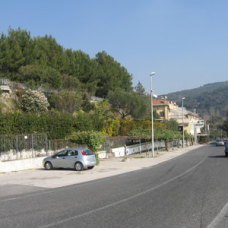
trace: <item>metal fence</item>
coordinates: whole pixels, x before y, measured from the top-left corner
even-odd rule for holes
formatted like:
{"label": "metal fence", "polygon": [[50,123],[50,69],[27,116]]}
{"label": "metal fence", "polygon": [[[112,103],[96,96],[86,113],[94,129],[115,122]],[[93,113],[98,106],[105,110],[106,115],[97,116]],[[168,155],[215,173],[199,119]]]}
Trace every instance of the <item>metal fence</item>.
{"label": "metal fence", "polygon": [[37,134],[12,135],[0,135],[0,161],[5,161],[21,159],[31,158],[50,155],[59,150],[65,148],[78,148],[76,147],[84,148],[88,148],[84,145],[80,145],[70,142],[72,141],[62,139],[48,140],[47,135],[48,134],[42,133],[44,134],[39,134],[35,133]]}
{"label": "metal fence", "polygon": [[19,152],[25,150],[31,150],[31,149],[35,150],[39,150],[43,149],[46,150],[48,149],[48,145],[47,142],[48,142],[46,134],[32,134],[30,135],[0,135],[0,154],[9,151]]}
{"label": "metal fence", "polygon": [[[16,160],[19,159],[31,158],[50,155],[59,150],[65,148],[78,148],[76,147],[84,148],[88,147],[85,145],[80,145],[70,142],[72,141],[62,139],[48,140],[47,135],[45,134],[34,134],[27,135],[0,135],[0,161]],[[149,141],[145,142],[145,140],[141,140],[136,139],[132,140],[127,137],[106,137],[105,141],[99,150],[104,151],[111,156],[113,148],[123,147],[127,147],[131,148],[131,145],[139,145],[142,143],[152,143]],[[161,150],[167,148],[167,146],[170,148],[177,147],[181,146],[181,140],[175,140],[168,142],[168,146],[164,141],[158,141],[154,140],[154,150]],[[144,150],[150,150],[149,147]]]}
{"label": "metal fence", "polygon": [[48,150],[53,151],[57,151],[64,148],[87,148],[87,146],[85,145],[81,145],[74,143],[69,140],[61,139],[53,139],[48,141]]}

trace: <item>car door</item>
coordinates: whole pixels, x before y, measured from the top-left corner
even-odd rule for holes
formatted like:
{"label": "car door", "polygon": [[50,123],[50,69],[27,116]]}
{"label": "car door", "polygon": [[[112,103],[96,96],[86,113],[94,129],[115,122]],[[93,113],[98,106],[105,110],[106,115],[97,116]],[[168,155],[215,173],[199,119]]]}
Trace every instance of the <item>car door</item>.
{"label": "car door", "polygon": [[53,156],[53,158],[52,162],[54,167],[57,168],[65,168],[66,164],[66,160],[65,162],[67,154],[67,150],[63,150],[59,152]]}
{"label": "car door", "polygon": [[75,163],[78,159],[78,151],[76,150],[69,150],[68,149],[66,158],[67,168],[74,168]]}

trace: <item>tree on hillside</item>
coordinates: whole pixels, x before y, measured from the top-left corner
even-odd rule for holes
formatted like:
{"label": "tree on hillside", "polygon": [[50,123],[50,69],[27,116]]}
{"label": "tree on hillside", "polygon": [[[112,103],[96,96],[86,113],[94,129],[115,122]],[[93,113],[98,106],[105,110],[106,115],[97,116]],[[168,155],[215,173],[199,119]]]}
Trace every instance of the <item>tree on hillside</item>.
{"label": "tree on hillside", "polygon": [[130,116],[136,119],[144,119],[147,114],[148,116],[149,110],[149,103],[146,97],[144,96],[140,96],[133,92],[127,92],[123,90],[119,89],[114,90],[116,91],[110,91],[109,95],[108,96],[109,101],[111,104],[114,111],[119,114],[122,119],[124,119],[129,116]]}
{"label": "tree on hillside", "polygon": [[17,81],[19,81],[33,87],[38,87],[42,85],[43,87],[54,88],[60,88],[62,81],[62,77],[60,73],[56,70],[53,68],[43,65],[25,65],[27,66],[22,66],[19,70],[19,74],[17,74]]}
{"label": "tree on hillside", "polygon": [[101,52],[97,53],[95,60],[98,64],[97,68],[98,74],[97,72],[97,77],[99,80],[98,85],[97,83],[98,88],[96,94],[96,95],[101,97],[105,97],[107,96],[109,91],[112,91],[116,89],[116,88],[120,88],[126,91],[131,91],[132,89],[132,77],[127,71],[124,67],[121,66],[121,65],[105,52]]}
{"label": "tree on hillside", "polygon": [[82,84],[79,80],[79,79],[70,75],[65,74],[63,75],[62,76],[62,88],[70,91],[81,90],[83,85]]}
{"label": "tree on hillside", "polygon": [[[3,75],[9,78],[13,81],[24,83],[33,88],[40,85],[53,88],[61,88],[62,84],[64,89],[69,86],[65,79],[68,78],[74,84],[80,81],[81,85],[81,88],[90,95],[94,95],[105,98],[107,97],[109,91],[114,91],[116,88],[120,88],[125,91],[132,92],[132,77],[123,66],[112,57],[105,52],[98,52],[95,58],[91,59],[89,55],[79,50],[75,51],[70,49],[65,49],[60,45],[56,41],[53,37],[47,35],[43,37],[37,37],[31,38],[29,32],[20,29],[16,30],[10,29],[7,35],[2,34],[0,37],[0,76]],[[73,85],[69,87],[72,89]]]}
{"label": "tree on hillside", "polygon": [[63,90],[63,91],[56,93],[54,93],[50,95],[48,100],[50,104],[50,108],[52,108],[64,113],[73,113],[80,110],[81,108],[82,103],[83,103],[81,94],[73,92]]}
{"label": "tree on hillside", "polygon": [[62,65],[63,54],[63,50],[62,46],[59,45],[53,37],[47,35],[43,37],[35,37],[32,41],[32,45],[33,49],[32,54],[32,64],[36,64],[48,66],[57,70],[61,70],[60,69]]}
{"label": "tree on hillside", "polygon": [[143,86],[140,82],[138,82],[134,89],[135,91],[138,95],[145,95],[145,90]]}
{"label": "tree on hillside", "polygon": [[10,29],[8,31],[8,36],[6,36],[2,34],[0,38],[0,71],[4,72],[10,76],[13,72],[15,72],[22,66],[28,64],[30,60],[31,46],[31,41],[30,34],[27,32],[20,29],[16,30]]}

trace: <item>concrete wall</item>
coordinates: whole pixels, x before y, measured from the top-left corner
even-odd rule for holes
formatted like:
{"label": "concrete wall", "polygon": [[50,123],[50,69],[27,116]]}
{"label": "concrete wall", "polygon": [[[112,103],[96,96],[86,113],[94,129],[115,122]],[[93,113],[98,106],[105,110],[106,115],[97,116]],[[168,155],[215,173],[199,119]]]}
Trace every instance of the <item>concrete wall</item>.
{"label": "concrete wall", "polygon": [[[114,148],[113,147],[112,152],[114,156],[115,157],[123,157],[123,156],[146,151],[151,151],[151,143],[143,143],[139,144],[125,147]],[[155,141],[154,144],[154,149],[157,150],[165,147],[165,145],[164,141]]]}
{"label": "concrete wall", "polygon": [[0,157],[0,161],[9,161],[23,159],[27,159],[31,158],[40,157],[48,156],[54,153],[54,151],[49,151],[47,152],[43,149],[39,151],[31,150],[24,150],[16,152],[15,150],[11,150],[6,152],[1,152]]}
{"label": "concrete wall", "polygon": [[41,158],[35,158],[19,160],[12,161],[0,162],[0,173],[3,172],[7,172],[18,171],[22,170],[31,169],[42,168],[42,161],[44,157],[39,157]]}

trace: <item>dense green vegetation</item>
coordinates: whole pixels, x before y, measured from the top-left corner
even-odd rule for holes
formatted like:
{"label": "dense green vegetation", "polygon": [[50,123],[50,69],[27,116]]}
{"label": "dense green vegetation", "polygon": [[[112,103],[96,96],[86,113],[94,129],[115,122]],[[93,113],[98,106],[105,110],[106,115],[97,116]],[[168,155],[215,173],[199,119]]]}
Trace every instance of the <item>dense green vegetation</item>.
{"label": "dense green vegetation", "polygon": [[97,152],[100,147],[101,143],[105,142],[104,141],[104,138],[101,133],[92,131],[82,131],[80,132],[75,132],[68,136],[67,139],[71,140],[71,141],[80,145],[87,145],[89,149],[91,149],[95,154],[97,166],[99,163],[99,157]]}
{"label": "dense green vegetation", "polygon": [[[93,59],[87,54],[79,50],[66,49],[57,43],[55,39],[50,36],[38,37],[31,37],[29,32],[19,29],[15,30],[9,29],[8,34],[1,34],[0,39],[0,78],[6,78],[10,80],[13,93],[9,99],[13,100],[10,110],[2,109],[7,106],[0,101],[0,134],[20,134],[47,133],[50,139],[70,138],[75,141],[86,140],[91,143],[91,147],[94,147],[93,138],[94,134],[87,132],[100,132],[104,135],[112,136],[127,135],[130,131],[143,128],[149,130],[151,126],[150,117],[150,97],[145,92],[145,90],[140,82],[133,89],[132,82],[132,75],[118,62],[104,51],[98,52]],[[170,137],[179,137],[177,128],[171,129],[168,122],[158,127],[155,132],[157,138],[161,138],[157,132],[164,130],[171,131]],[[99,102],[91,102],[92,95],[101,98]]]}
{"label": "dense green vegetation", "polygon": [[76,51],[69,49],[65,49],[57,43],[55,39],[50,36],[38,37],[32,38],[29,32],[19,29],[17,30],[9,29],[8,35],[1,34],[0,41],[0,76],[9,78],[13,81],[21,82],[31,87],[36,88],[41,86],[47,89],[76,89],[83,88],[91,95],[95,95],[101,97],[107,97],[109,91],[119,88],[128,91],[132,91],[132,77],[123,66],[122,66],[104,51],[97,53],[95,58],[91,58],[85,53],[81,51]]}

